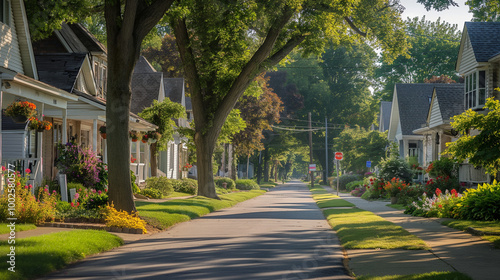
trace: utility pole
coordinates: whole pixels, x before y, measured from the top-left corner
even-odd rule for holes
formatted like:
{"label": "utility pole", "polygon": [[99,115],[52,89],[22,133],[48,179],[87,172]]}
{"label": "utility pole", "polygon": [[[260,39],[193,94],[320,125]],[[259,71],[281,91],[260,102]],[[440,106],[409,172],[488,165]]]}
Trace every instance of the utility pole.
{"label": "utility pole", "polygon": [[[313,157],[312,138],[312,127],[311,116],[311,112],[309,112],[308,115],[309,133],[309,137],[310,155],[310,164],[313,164]],[[314,186],[314,171],[309,170],[310,174],[311,182],[311,188],[315,187]]]}
{"label": "utility pole", "polygon": [[328,169],[329,171],[328,164],[328,127],[327,118],[325,115],[325,154],[326,158],[325,163],[325,181],[323,182],[327,183],[328,181]]}

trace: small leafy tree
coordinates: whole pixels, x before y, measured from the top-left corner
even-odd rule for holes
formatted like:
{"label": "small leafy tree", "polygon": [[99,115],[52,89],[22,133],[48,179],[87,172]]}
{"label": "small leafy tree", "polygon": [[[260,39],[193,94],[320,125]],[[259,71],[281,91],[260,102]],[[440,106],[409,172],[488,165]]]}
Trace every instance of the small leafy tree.
{"label": "small leafy tree", "polygon": [[174,130],[176,126],[174,119],[185,117],[186,113],[184,107],[180,104],[172,101],[168,98],[166,98],[161,102],[154,100],[152,105],[141,112],[139,116],[152,123],[158,126],[158,131],[162,136],[157,142],[151,144],[151,170],[152,176],[157,176],[157,159],[156,157],[158,150],[166,150],[168,146],[168,142],[173,139]]}
{"label": "small leafy tree", "polygon": [[[460,162],[469,159],[469,162],[475,166],[483,166],[489,174],[496,175],[500,170],[500,102],[489,97],[484,107],[487,109],[487,114],[482,114],[470,109],[463,113],[452,118],[453,122],[451,124],[454,129],[461,133],[461,137],[456,141],[447,143],[448,149],[444,152],[449,154]],[[471,130],[477,130],[480,132],[476,135],[472,135]]]}

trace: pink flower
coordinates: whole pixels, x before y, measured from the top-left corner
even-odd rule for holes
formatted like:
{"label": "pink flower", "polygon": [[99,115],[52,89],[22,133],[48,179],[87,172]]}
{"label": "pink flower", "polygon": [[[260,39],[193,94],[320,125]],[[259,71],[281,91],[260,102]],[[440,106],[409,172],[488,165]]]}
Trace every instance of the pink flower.
{"label": "pink flower", "polygon": [[5,166],[2,166],[2,171],[6,171],[6,170]]}
{"label": "pink flower", "polygon": [[28,189],[28,186],[25,186],[25,189]]}
{"label": "pink flower", "polygon": [[45,192],[49,192],[49,191],[46,187],[44,190]]}
{"label": "pink flower", "polygon": [[79,193],[75,193],[74,198],[76,200],[78,200],[79,196]]}
{"label": "pink flower", "polygon": [[31,174],[31,170],[28,168],[24,171],[29,174],[30,172]]}
{"label": "pink flower", "polygon": [[102,192],[100,189],[98,192],[99,196]]}

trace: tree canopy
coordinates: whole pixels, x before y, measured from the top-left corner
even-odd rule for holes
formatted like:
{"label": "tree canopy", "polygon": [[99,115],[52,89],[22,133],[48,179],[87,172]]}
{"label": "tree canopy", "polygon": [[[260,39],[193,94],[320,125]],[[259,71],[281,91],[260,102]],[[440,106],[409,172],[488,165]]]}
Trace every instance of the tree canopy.
{"label": "tree canopy", "polygon": [[377,71],[377,75],[382,82],[380,86],[377,90],[377,95],[381,97],[383,100],[392,101],[392,96],[395,83],[422,83],[425,79],[429,79],[434,76],[438,76],[445,75],[457,81],[459,77],[455,74],[455,61],[457,60],[461,34],[456,25],[449,24],[439,19],[435,22],[427,21],[424,17],[420,19],[418,17],[405,20],[407,31],[411,45],[407,56],[399,56],[392,64],[383,62]]}

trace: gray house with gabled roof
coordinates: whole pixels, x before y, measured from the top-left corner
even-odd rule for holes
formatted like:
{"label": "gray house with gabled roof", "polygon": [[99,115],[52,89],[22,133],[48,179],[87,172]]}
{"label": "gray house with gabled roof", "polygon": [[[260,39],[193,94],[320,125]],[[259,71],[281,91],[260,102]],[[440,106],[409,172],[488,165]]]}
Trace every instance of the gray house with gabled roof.
{"label": "gray house with gabled roof", "polygon": [[388,133],[388,140],[398,143],[399,149],[400,157],[405,158],[412,157],[416,159],[419,164],[423,164],[423,143],[424,137],[413,132],[416,129],[420,128],[422,124],[426,122],[427,115],[435,84],[425,84],[396,84],[394,91]]}
{"label": "gray house with gabled roof", "polygon": [[[167,97],[172,101],[180,104],[186,108],[185,86],[183,78],[164,78],[162,73],[155,70],[145,57],[141,56],[135,66],[132,81],[132,94],[131,111],[137,114],[141,112],[146,108],[151,106],[154,100],[161,102]],[[174,133],[174,140],[168,143],[168,147],[166,151],[159,151],[158,156],[158,168],[160,176],[165,176],[172,179],[177,179],[187,175],[182,173],[181,169],[187,162],[187,147],[184,140],[178,133]],[[176,119],[175,121],[178,126],[188,126],[187,120],[183,119]]]}
{"label": "gray house with gabled roof", "polygon": [[452,129],[450,123],[453,116],[458,115],[464,112],[464,103],[463,92],[464,84],[434,84],[434,86],[432,97],[427,116],[426,122],[422,124],[422,127],[413,131],[416,134],[424,135],[423,165],[426,166],[433,161],[441,158],[441,154],[446,148],[446,143],[451,142],[457,139],[458,133]]}

